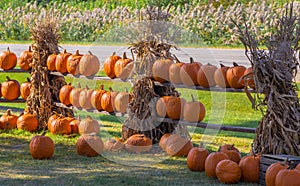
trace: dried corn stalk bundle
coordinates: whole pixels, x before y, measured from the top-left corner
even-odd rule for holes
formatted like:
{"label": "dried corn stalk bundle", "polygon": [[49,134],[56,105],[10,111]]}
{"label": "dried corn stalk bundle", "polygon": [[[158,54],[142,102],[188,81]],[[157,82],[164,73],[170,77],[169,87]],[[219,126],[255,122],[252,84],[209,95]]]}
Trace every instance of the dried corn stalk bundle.
{"label": "dried corn stalk bundle", "polygon": [[32,46],[33,54],[33,58],[31,74],[31,82],[32,86],[28,97],[26,103],[26,110],[30,113],[34,114],[38,116],[39,125],[39,129],[45,129],[48,118],[52,115],[52,111],[57,111],[61,113],[65,114],[65,112],[72,114],[72,111],[56,107],[53,103],[56,96],[53,97],[53,95],[58,94],[60,87],[66,83],[65,81],[59,78],[55,79],[50,77],[46,64],[47,59],[50,54],[59,52],[58,47],[58,40],[60,39],[60,35],[58,33],[59,28],[57,22],[50,16],[48,15],[41,19],[42,20],[37,20],[31,28],[31,32],[32,36],[34,42]]}
{"label": "dried corn stalk bundle", "polygon": [[244,45],[246,50],[246,54],[250,61],[253,67],[255,84],[258,93],[255,98],[253,104],[260,108],[263,113],[263,117],[256,131],[256,136],[253,143],[253,147],[256,152],[266,154],[287,154],[300,156],[300,110],[299,99],[296,90],[295,76],[299,65],[297,58],[298,46],[300,34],[300,20],[293,16],[293,5],[291,4],[280,19],[277,26],[268,43],[265,43],[269,50],[259,50],[257,44],[258,42],[246,23],[244,28],[239,27],[239,36]]}

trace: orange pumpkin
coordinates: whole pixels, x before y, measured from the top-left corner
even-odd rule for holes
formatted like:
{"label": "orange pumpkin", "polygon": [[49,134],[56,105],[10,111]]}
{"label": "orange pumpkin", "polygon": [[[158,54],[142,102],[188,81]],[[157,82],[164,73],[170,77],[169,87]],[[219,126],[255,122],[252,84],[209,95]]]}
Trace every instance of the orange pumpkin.
{"label": "orange pumpkin", "polygon": [[114,70],[116,77],[120,78],[122,80],[126,80],[130,75],[133,69],[133,60],[128,58],[127,57],[125,52],[124,51],[122,59],[120,59],[115,63]]}
{"label": "orange pumpkin", "polygon": [[163,96],[158,100],[156,104],[156,108],[157,114],[161,117],[168,117],[175,120],[178,119],[180,119],[182,115],[183,106],[184,106],[186,102],[185,99],[173,96]]}
{"label": "orange pumpkin", "polygon": [[71,131],[70,120],[69,120],[66,118],[62,116],[60,117],[59,117],[55,119],[51,122],[50,132],[53,134],[67,135],[71,134]]}
{"label": "orange pumpkin", "polygon": [[79,73],[83,75],[89,77],[87,76],[92,76],[96,74],[99,70],[100,66],[100,62],[98,58],[89,51],[89,53],[82,56],[82,57],[79,63]]}
{"label": "orange pumpkin", "polygon": [[186,121],[191,122],[199,122],[203,120],[206,114],[206,110],[204,105],[200,101],[196,101],[193,95],[191,95],[193,101],[185,103],[183,111],[183,117]]}
{"label": "orange pumpkin", "polygon": [[210,153],[206,159],[205,164],[205,172],[208,177],[217,177],[216,172],[216,170],[217,164],[223,160],[229,159],[229,158],[225,153],[221,152],[213,152],[211,153]]}
{"label": "orange pumpkin", "polygon": [[170,133],[166,133],[160,138],[159,145],[163,151],[164,149],[165,151],[167,139],[173,134]]}
{"label": "orange pumpkin", "polygon": [[73,105],[75,107],[80,108],[79,100],[81,91],[84,90],[81,87],[80,83],[79,82],[77,88],[72,88],[71,93],[70,91],[69,97],[71,105]]}
{"label": "orange pumpkin", "polygon": [[31,49],[31,46],[29,46],[29,49],[24,51],[21,53],[18,61],[18,65],[19,65],[21,69],[26,70],[27,70],[31,69],[31,65],[33,60],[33,53]]}
{"label": "orange pumpkin", "polygon": [[207,65],[202,65],[199,70],[197,74],[197,80],[199,85],[206,88],[213,87],[217,84],[216,83],[214,79],[214,74],[217,69],[217,67],[208,63]]}
{"label": "orange pumpkin", "polygon": [[114,101],[115,105],[115,109],[116,111],[121,113],[123,114],[127,112],[127,107],[130,102],[132,98],[132,94],[129,93],[127,88],[125,88],[125,92],[121,92],[117,94]]}
{"label": "orange pumpkin", "polygon": [[226,144],[221,146],[220,146],[218,151],[221,152],[222,152],[228,155],[229,159],[237,163],[237,164],[239,163],[241,159],[241,155],[239,151],[236,147],[233,146],[235,145]]}
{"label": "orange pumpkin", "polygon": [[230,160],[226,160],[226,159],[219,162],[216,167],[216,175],[218,179],[221,183],[229,184],[233,184],[238,183],[241,178],[241,170],[239,166],[236,162]]}
{"label": "orange pumpkin", "polygon": [[91,109],[92,109],[91,98],[92,95],[94,91],[93,89],[90,89],[87,87],[81,91],[79,95],[79,103],[80,107],[81,107],[88,110]]}
{"label": "orange pumpkin", "polygon": [[121,57],[116,55],[116,54],[114,51],[113,54],[107,58],[105,59],[107,60],[105,60],[103,65],[105,74],[112,79],[116,77],[116,75],[114,69],[116,63],[120,58],[121,60]]}
{"label": "orange pumpkin", "polygon": [[146,152],[150,151],[152,147],[152,143],[151,139],[147,137],[143,134],[134,134],[127,139],[125,143],[125,147],[128,152],[137,153]]}
{"label": "orange pumpkin", "polygon": [[79,125],[78,128],[79,134],[89,134],[93,133],[98,134],[100,131],[100,126],[97,120],[92,119],[90,116],[87,116],[87,118],[81,120]]}
{"label": "orange pumpkin", "polygon": [[79,132],[79,128],[78,127],[80,123],[81,120],[79,115],[78,118],[73,120],[70,122],[71,132],[73,134],[78,134]]}
{"label": "orange pumpkin", "polygon": [[52,157],[54,153],[55,146],[53,140],[50,138],[46,136],[45,137],[46,132],[43,132],[42,135],[38,135],[33,137],[30,142],[29,149],[30,147],[30,152],[31,156],[35,159],[48,159]]}
{"label": "orange pumpkin", "polygon": [[186,139],[182,137],[178,134],[172,134],[171,136],[167,138],[165,151],[166,151],[167,154],[171,156],[187,156],[189,152],[193,147],[193,145],[191,141]]}
{"label": "orange pumpkin", "polygon": [[59,98],[60,102],[67,106],[71,105],[70,98],[70,92],[71,92],[73,88],[70,82],[69,84],[62,86],[59,93]]}
{"label": "orange pumpkin", "polygon": [[98,110],[98,111],[102,111],[103,109],[101,105],[101,99],[103,95],[106,91],[104,89],[104,85],[100,85],[100,89],[98,90],[94,90],[91,96],[91,103],[92,107]]}
{"label": "orange pumpkin", "polygon": [[118,93],[118,92],[113,91],[111,87],[110,87],[108,92],[104,93],[101,99],[101,106],[105,111],[110,113],[113,112],[114,112],[115,108],[115,99]]}
{"label": "orange pumpkin", "polygon": [[95,135],[91,134],[84,134],[79,137],[76,143],[76,149],[78,154],[83,156],[92,157],[93,157],[97,156],[101,154],[104,148],[104,146],[103,142],[101,138]]}
{"label": "orange pumpkin", "polygon": [[226,88],[230,87],[227,80],[226,75],[226,73],[230,67],[225,66],[222,64],[220,64],[221,67],[216,70],[214,74],[214,79],[216,83],[216,85],[217,85],[222,88]]}
{"label": "orange pumpkin", "polygon": [[30,132],[33,132],[37,130],[38,126],[38,121],[36,115],[30,114],[31,113],[27,113],[25,114],[24,114],[18,118],[17,123],[17,128],[20,130],[26,130]]}
{"label": "orange pumpkin", "polygon": [[48,56],[46,64],[49,71],[56,71],[56,60],[57,54],[52,54]]}
{"label": "orange pumpkin", "polygon": [[244,66],[240,66],[236,63],[233,63],[234,66],[228,69],[228,71],[226,73],[226,78],[231,88],[234,88],[239,89],[244,87],[243,85],[243,81],[241,79],[242,75],[243,76],[246,69]]}
{"label": "orange pumpkin", "polygon": [[192,171],[204,171],[205,169],[205,161],[207,157],[209,154],[208,150],[200,146],[201,147],[193,147],[189,152],[187,158],[187,167]]}
{"label": "orange pumpkin", "polygon": [[71,56],[71,53],[68,53],[65,48],[64,51],[56,56],[55,63],[56,70],[61,73],[66,73],[67,71],[67,61],[69,56]]}
{"label": "orange pumpkin", "polygon": [[246,182],[252,182],[256,183],[259,181],[260,163],[260,156],[256,156],[255,154],[253,155],[244,156],[241,160],[240,159],[239,165],[242,171],[242,180]]}
{"label": "orange pumpkin", "polygon": [[117,138],[110,138],[112,139],[108,139],[104,144],[105,149],[109,151],[114,151],[112,152],[123,150],[125,148],[125,144],[124,143],[121,139]]}
{"label": "orange pumpkin", "polygon": [[17,62],[17,57],[15,53],[10,51],[9,47],[8,46],[7,51],[4,51],[0,53],[0,68],[4,70],[10,70],[14,68],[16,66]]}
{"label": "orange pumpkin", "polygon": [[8,100],[13,100],[17,99],[20,95],[20,85],[18,81],[11,79],[7,76],[7,80],[6,81],[2,83],[1,89],[1,93],[4,98]]}
{"label": "orange pumpkin", "polygon": [[169,69],[173,62],[171,59],[160,59],[155,61],[152,67],[153,78],[157,81],[163,83],[169,81]]}
{"label": "orange pumpkin", "polygon": [[198,85],[197,76],[199,70],[202,64],[197,62],[194,62],[193,58],[190,58],[190,63],[185,63],[180,69],[180,78],[182,83],[188,86],[196,86]]}
{"label": "orange pumpkin", "polygon": [[298,163],[295,169],[299,170],[300,172],[300,163]]}
{"label": "orange pumpkin", "polygon": [[30,93],[31,85],[30,80],[31,79],[27,78],[27,82],[25,82],[21,84],[20,89],[21,97],[25,100],[26,100]]}
{"label": "orange pumpkin", "polygon": [[61,116],[56,112],[54,112],[54,114],[49,117],[47,123],[47,127],[49,131],[52,130],[50,129],[53,121],[59,117],[63,117]]}
{"label": "orange pumpkin", "polygon": [[66,64],[67,72],[73,75],[78,75],[79,73],[79,63],[82,57],[82,54],[79,54],[79,50],[76,50],[75,54],[70,55],[67,60]]}
{"label": "orange pumpkin", "polygon": [[177,84],[181,84],[182,82],[180,78],[180,71],[181,67],[185,64],[181,62],[176,58],[176,62],[172,64],[169,68],[169,81],[172,83]]}
{"label": "orange pumpkin", "polygon": [[0,118],[0,129],[5,130],[13,129],[17,128],[17,121],[18,117],[17,116],[12,114],[10,109],[8,109],[5,115],[4,113]]}
{"label": "orange pumpkin", "polygon": [[255,85],[253,73],[252,67],[250,67],[246,69],[243,76],[245,78],[244,81],[244,86],[247,81],[247,85],[252,88],[255,89]]}
{"label": "orange pumpkin", "polygon": [[272,164],[267,168],[265,176],[265,180],[266,186],[275,186],[275,183],[276,177],[279,172],[279,171],[287,169],[289,166],[285,163],[287,162],[281,163],[282,162],[277,162]]}
{"label": "orange pumpkin", "polygon": [[283,169],[285,170],[280,170],[277,175],[275,181],[275,185],[278,186],[299,186],[300,184],[300,171],[296,169]]}

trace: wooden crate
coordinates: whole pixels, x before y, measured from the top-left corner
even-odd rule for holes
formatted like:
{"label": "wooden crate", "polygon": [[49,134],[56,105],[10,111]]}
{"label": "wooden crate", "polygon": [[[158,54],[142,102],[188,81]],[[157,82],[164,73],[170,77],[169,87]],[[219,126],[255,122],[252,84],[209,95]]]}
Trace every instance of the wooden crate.
{"label": "wooden crate", "polygon": [[265,182],[265,174],[268,167],[272,164],[278,162],[282,162],[286,160],[287,157],[288,159],[288,163],[294,164],[296,166],[299,162],[300,164],[300,157],[293,156],[289,155],[274,155],[264,154],[261,156],[260,163],[260,176],[259,185],[266,185]]}

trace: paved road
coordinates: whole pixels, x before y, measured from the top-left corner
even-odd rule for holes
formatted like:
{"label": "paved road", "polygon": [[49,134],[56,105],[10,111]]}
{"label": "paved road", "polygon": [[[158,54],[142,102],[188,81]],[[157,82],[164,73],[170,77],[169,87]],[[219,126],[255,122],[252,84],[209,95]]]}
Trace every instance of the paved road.
{"label": "paved road", "polygon": [[[194,58],[194,60],[203,63],[203,64],[210,63],[218,66],[221,63],[231,66],[232,62],[236,62],[245,66],[250,66],[250,63],[244,54],[244,50],[240,49],[229,49],[195,48],[182,48],[179,51],[175,50],[173,51],[175,54],[181,61],[188,62],[190,56]],[[123,52],[127,52],[128,57],[131,57],[130,51],[128,50],[126,46],[102,46],[96,45],[98,46],[92,45],[62,45],[61,47],[66,49],[73,54],[77,48],[82,54],[86,53],[90,51],[100,59],[101,65],[107,56],[111,55],[114,50],[117,54],[122,55]],[[22,51],[28,48],[28,44],[0,44],[0,51],[6,50],[7,47],[10,47],[11,51],[15,52],[18,57]],[[298,73],[297,81],[300,82],[300,74]]]}

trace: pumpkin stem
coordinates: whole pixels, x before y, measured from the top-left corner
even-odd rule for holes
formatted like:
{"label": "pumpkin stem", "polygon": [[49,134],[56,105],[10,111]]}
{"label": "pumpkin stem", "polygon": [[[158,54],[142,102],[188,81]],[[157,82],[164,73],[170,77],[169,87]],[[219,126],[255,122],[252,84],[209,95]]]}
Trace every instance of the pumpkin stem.
{"label": "pumpkin stem", "polygon": [[86,84],[86,88],[88,91],[89,88]]}
{"label": "pumpkin stem", "polygon": [[207,66],[214,66],[210,63],[207,63]]}
{"label": "pumpkin stem", "polygon": [[79,82],[77,88],[81,88],[81,84]]}
{"label": "pumpkin stem", "polygon": [[30,78],[28,77],[26,78],[28,83],[30,83]]}
{"label": "pumpkin stem", "polygon": [[227,67],[225,65],[221,64],[220,63],[221,68],[223,67]]}
{"label": "pumpkin stem", "polygon": [[116,54],[115,50],[112,54],[112,56],[116,55]]}
{"label": "pumpkin stem", "polygon": [[41,136],[45,136],[45,135],[47,132],[48,131],[44,130],[41,135]]}
{"label": "pumpkin stem", "polygon": [[196,101],[193,95],[194,94],[191,94],[192,102],[195,102]]}
{"label": "pumpkin stem", "polygon": [[71,86],[71,82],[70,81],[67,85]]}
{"label": "pumpkin stem", "polygon": [[30,44],[28,50],[30,52],[32,52]]}
{"label": "pumpkin stem", "polygon": [[100,90],[104,90],[104,85],[102,83],[100,86]]}
{"label": "pumpkin stem", "polygon": [[7,50],[10,54],[10,49],[11,48],[7,47]]}
{"label": "pumpkin stem", "polygon": [[233,62],[233,66],[235,67],[240,66],[235,62]]}
{"label": "pumpkin stem", "polygon": [[113,92],[113,91],[112,87],[109,87],[109,91],[112,92]]}
{"label": "pumpkin stem", "polygon": [[76,56],[80,55],[79,52],[79,50],[76,50],[75,54]]}
{"label": "pumpkin stem", "polygon": [[89,51],[87,52],[91,55],[93,55],[91,51]]}
{"label": "pumpkin stem", "polygon": [[190,63],[194,63],[194,60],[191,56],[190,59]]}
{"label": "pumpkin stem", "polygon": [[10,81],[11,80],[9,76],[6,76],[7,81]]}
{"label": "pumpkin stem", "polygon": [[7,113],[6,114],[7,116],[11,116],[11,109],[7,109]]}
{"label": "pumpkin stem", "polygon": [[123,59],[127,59],[126,52],[124,52],[123,55]]}
{"label": "pumpkin stem", "polygon": [[127,87],[123,88],[125,89],[125,93],[128,93],[128,88]]}
{"label": "pumpkin stem", "polygon": [[81,119],[80,115],[78,115],[77,120],[80,121],[81,121]]}
{"label": "pumpkin stem", "polygon": [[66,49],[64,49],[63,52],[63,54],[67,53]]}
{"label": "pumpkin stem", "polygon": [[87,118],[91,120],[92,120],[92,117],[89,115],[87,115]]}

